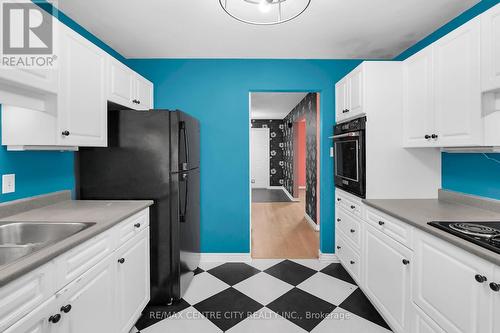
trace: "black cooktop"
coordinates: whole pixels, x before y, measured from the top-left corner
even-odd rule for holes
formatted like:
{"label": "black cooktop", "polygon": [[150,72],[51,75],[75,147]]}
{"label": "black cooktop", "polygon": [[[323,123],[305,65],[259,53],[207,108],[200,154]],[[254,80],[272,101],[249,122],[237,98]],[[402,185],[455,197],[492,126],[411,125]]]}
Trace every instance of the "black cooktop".
{"label": "black cooktop", "polygon": [[436,221],[428,223],[428,224],[466,240],[500,254],[500,222],[464,222],[466,221],[459,222]]}

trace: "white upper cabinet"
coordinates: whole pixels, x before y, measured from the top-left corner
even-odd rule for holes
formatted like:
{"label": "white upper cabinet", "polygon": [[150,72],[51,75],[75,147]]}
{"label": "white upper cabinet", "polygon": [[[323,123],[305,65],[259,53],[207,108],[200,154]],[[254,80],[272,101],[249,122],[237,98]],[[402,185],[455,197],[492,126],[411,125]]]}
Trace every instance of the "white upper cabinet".
{"label": "white upper cabinet", "polygon": [[108,79],[109,83],[108,88],[108,100],[131,109],[142,110],[148,110],[153,108],[153,84],[124,65],[116,60],[109,57],[108,62]]}
{"label": "white upper cabinet", "polygon": [[478,19],[474,19],[442,38],[434,44],[435,104],[436,130],[437,140],[440,146],[453,147],[451,146],[482,145],[481,93],[480,88],[480,23]]}
{"label": "white upper cabinet", "polygon": [[404,62],[405,73],[404,102],[404,147],[447,147],[480,146],[484,144],[484,120],[481,113],[480,69],[480,24],[479,19],[474,19],[450,33]]}
{"label": "white upper cabinet", "polygon": [[135,74],[130,69],[120,62],[110,57],[108,60],[108,78],[109,82],[108,89],[108,100],[117,104],[132,108],[133,108],[137,105],[132,102],[135,98],[134,86],[135,84]]}
{"label": "white upper cabinet", "polygon": [[419,232],[415,241],[415,276],[413,280],[413,301],[447,333],[480,333],[489,332],[491,317],[492,313],[488,303],[492,293],[488,284],[492,278],[493,270],[493,265],[482,260],[475,256],[433,236]]}
{"label": "white upper cabinet", "polygon": [[58,112],[59,144],[66,146],[107,146],[107,118],[106,85],[105,73],[106,67],[106,55],[102,50],[68,28],[64,28],[62,41],[61,70],[60,100]]}
{"label": "white upper cabinet", "polygon": [[500,5],[497,5],[481,15],[481,45],[482,91],[486,92],[500,89]]}
{"label": "white upper cabinet", "polygon": [[336,91],[336,121],[341,122],[358,116],[364,114],[364,67],[363,64],[355,69],[344,78],[336,84],[335,93]]}
{"label": "white upper cabinet", "polygon": [[409,147],[418,146],[416,147],[432,145],[436,141],[430,137],[434,130],[434,114],[433,67],[433,52],[432,48],[426,48],[405,61],[404,70],[404,102],[403,111],[405,142],[405,146]]}

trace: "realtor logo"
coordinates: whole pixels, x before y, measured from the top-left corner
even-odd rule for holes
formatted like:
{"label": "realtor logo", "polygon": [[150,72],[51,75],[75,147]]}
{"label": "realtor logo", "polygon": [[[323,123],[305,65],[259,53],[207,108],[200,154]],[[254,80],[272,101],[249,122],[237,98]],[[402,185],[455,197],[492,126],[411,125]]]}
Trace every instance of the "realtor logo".
{"label": "realtor logo", "polygon": [[42,9],[32,2],[20,3],[7,2],[3,4],[3,54],[15,55],[24,54],[52,54],[53,50],[53,32],[52,28],[53,22],[53,16]]}
{"label": "realtor logo", "polygon": [[2,41],[1,43],[2,49],[1,55],[0,68],[54,68],[57,58],[55,54],[56,47],[54,45],[55,40],[54,35],[54,16],[51,14],[55,7],[54,2],[48,3],[44,1],[34,0],[0,0],[1,4],[0,8],[1,12],[0,17],[2,21],[0,25]]}

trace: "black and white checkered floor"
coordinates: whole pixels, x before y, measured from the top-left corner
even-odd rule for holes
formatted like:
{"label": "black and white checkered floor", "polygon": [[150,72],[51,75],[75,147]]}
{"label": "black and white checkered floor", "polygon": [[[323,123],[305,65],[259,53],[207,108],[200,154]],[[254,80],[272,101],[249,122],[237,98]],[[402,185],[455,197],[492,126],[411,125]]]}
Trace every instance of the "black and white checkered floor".
{"label": "black and white checkered floor", "polygon": [[182,301],[170,307],[147,308],[137,325],[141,333],[157,333],[180,332],[188,333],[233,332],[257,332],[261,333],[298,332],[376,333],[391,332],[386,323],[345,270],[340,264],[315,260],[254,260],[247,263],[202,263],[195,276]]}

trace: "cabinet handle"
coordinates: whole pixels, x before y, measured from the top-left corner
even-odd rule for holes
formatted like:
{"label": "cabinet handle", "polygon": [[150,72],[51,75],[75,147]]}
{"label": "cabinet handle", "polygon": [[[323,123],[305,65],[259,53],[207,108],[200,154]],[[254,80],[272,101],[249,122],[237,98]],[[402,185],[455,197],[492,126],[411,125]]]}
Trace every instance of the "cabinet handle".
{"label": "cabinet handle", "polygon": [[411,262],[409,260],[405,259],[403,259],[402,262],[404,265],[407,265]]}
{"label": "cabinet handle", "polygon": [[437,139],[438,137],[438,135],[436,134],[432,134],[431,137],[433,139]]}
{"label": "cabinet handle", "polygon": [[351,265],[355,264],[355,261],[352,261],[351,259],[350,263]]}
{"label": "cabinet handle", "polygon": [[125,258],[121,258],[119,260],[118,258],[118,262],[121,264],[124,264],[125,262]]}
{"label": "cabinet handle", "polygon": [[62,131],[61,135],[62,133],[62,136],[69,136],[70,134],[71,133],[67,130],[63,131]]}
{"label": "cabinet handle", "polygon": [[337,222],[340,222],[343,221],[339,218],[337,218]]}
{"label": "cabinet handle", "polygon": [[137,104],[141,104],[141,101],[139,100],[137,100]]}
{"label": "cabinet handle", "polygon": [[487,278],[485,276],[478,274],[475,275],[475,280],[480,283],[483,283],[487,281]]}
{"label": "cabinet handle", "polygon": [[341,248],[341,246],[337,246],[336,248],[340,250]]}
{"label": "cabinet handle", "polygon": [[497,292],[499,292],[500,290],[500,284],[499,284],[492,282],[489,285],[491,290]]}
{"label": "cabinet handle", "polygon": [[339,203],[342,199],[341,198],[337,198],[337,200]]}
{"label": "cabinet handle", "polygon": [[378,223],[381,227],[382,226],[386,223],[382,221],[378,221]]}
{"label": "cabinet handle", "polygon": [[54,323],[54,324],[60,321],[61,317],[61,315],[59,314],[54,315],[50,316],[48,320],[50,323]]}
{"label": "cabinet handle", "polygon": [[69,313],[71,311],[72,307],[70,304],[68,304],[66,305],[61,307],[61,311],[65,313]]}
{"label": "cabinet handle", "polygon": [[137,224],[134,224],[135,229],[136,228],[140,228],[141,224],[139,223],[135,223]]}
{"label": "cabinet handle", "polygon": [[350,232],[353,233],[355,232],[355,229],[350,229]]}
{"label": "cabinet handle", "polygon": [[353,205],[350,206],[351,209],[355,209],[357,207]]}
{"label": "cabinet handle", "polygon": [[432,137],[429,135],[425,135],[424,138],[428,140]]}

